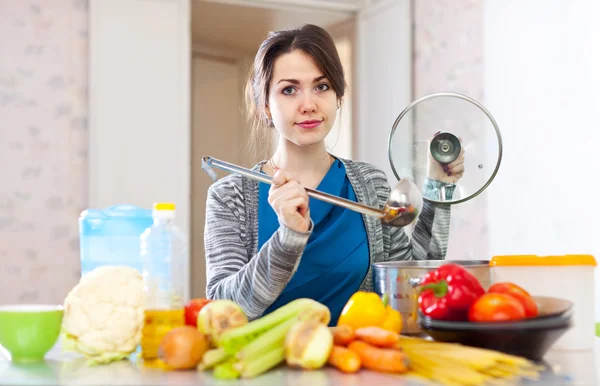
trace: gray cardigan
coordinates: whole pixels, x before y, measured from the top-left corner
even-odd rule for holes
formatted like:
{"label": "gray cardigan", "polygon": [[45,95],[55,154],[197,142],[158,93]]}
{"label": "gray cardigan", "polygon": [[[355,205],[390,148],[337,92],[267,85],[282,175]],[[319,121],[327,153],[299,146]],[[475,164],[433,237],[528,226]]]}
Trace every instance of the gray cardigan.
{"label": "gray cardigan", "polygon": [[[207,284],[206,291],[208,299],[230,299],[240,305],[250,320],[260,317],[282,292],[297,268],[311,232],[300,233],[281,225],[271,238],[258,251],[258,182],[241,176],[231,174],[217,181],[208,189],[204,238],[205,244]],[[400,228],[385,226],[377,218],[363,215],[367,234],[371,263],[398,260],[444,259],[447,249],[450,221],[450,205],[434,205],[426,202],[417,221],[411,238]],[[372,206],[382,208],[388,197],[390,189],[385,173],[371,164],[340,159],[345,166],[348,178],[355,192],[358,202]],[[361,291],[372,291],[372,272],[370,267],[360,287]],[[253,169],[258,171],[265,161],[261,161]]]}

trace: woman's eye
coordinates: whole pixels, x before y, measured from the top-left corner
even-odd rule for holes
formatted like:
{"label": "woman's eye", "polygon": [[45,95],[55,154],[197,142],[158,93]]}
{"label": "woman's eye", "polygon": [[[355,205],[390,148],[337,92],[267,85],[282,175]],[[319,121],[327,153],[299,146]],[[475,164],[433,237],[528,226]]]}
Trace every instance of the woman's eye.
{"label": "woman's eye", "polygon": [[284,88],[282,91],[282,93],[286,95],[290,95],[294,93],[295,91],[296,90],[292,87],[291,86]]}
{"label": "woman's eye", "polygon": [[325,84],[320,84],[317,86],[317,90],[320,91],[325,91],[329,90],[329,85]]}

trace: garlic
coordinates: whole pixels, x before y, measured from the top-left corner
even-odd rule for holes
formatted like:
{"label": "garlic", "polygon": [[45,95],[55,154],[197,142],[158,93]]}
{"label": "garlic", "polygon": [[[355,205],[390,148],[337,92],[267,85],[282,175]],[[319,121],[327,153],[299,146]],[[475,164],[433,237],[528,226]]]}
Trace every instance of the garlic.
{"label": "garlic", "polygon": [[316,320],[306,320],[297,322],[288,330],[285,340],[285,355],[286,363],[292,367],[297,367],[308,370],[321,368],[327,361],[333,346],[333,334],[327,325]]}

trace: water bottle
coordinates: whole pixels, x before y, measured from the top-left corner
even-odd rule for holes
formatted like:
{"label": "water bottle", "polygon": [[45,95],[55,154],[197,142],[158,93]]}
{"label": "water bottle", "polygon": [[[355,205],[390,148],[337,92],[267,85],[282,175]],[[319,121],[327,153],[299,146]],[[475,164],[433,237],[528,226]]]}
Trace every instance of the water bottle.
{"label": "water bottle", "polygon": [[165,334],[174,328],[185,324],[184,313],[184,291],[185,257],[187,253],[187,243],[185,237],[175,224],[175,203],[155,203],[152,210],[153,224],[140,235],[140,251],[143,270],[145,303],[145,317],[141,341],[141,357],[146,362],[159,361],[158,354],[158,347]]}

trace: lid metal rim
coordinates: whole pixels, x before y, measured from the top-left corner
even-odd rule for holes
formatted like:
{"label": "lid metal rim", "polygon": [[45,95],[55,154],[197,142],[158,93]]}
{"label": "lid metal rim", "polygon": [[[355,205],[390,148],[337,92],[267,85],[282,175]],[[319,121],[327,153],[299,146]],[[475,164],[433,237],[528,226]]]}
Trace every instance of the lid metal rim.
{"label": "lid metal rim", "polygon": [[415,268],[419,269],[424,268],[431,268],[440,266],[444,264],[450,264],[452,263],[460,265],[464,267],[489,267],[490,260],[412,260],[408,261],[393,261],[374,263],[371,265],[375,268],[398,268],[402,269],[407,268]]}
{"label": "lid metal rim", "polygon": [[405,108],[398,116],[394,123],[388,139],[388,157],[392,171],[397,179],[401,179],[396,170],[392,158],[392,140],[398,124],[403,117],[416,105],[426,100],[446,96],[454,97],[465,100],[473,104],[482,110],[488,117],[491,121],[497,134],[499,149],[497,161],[495,168],[487,182],[476,192],[465,198],[453,201],[448,201],[434,200],[423,196],[423,200],[430,203],[447,204],[457,204],[465,202],[481,194],[491,183],[494,179],[500,167],[503,151],[502,139],[498,125],[496,121],[488,110],[479,102],[472,98],[462,94],[447,92],[428,94],[414,101]]}

